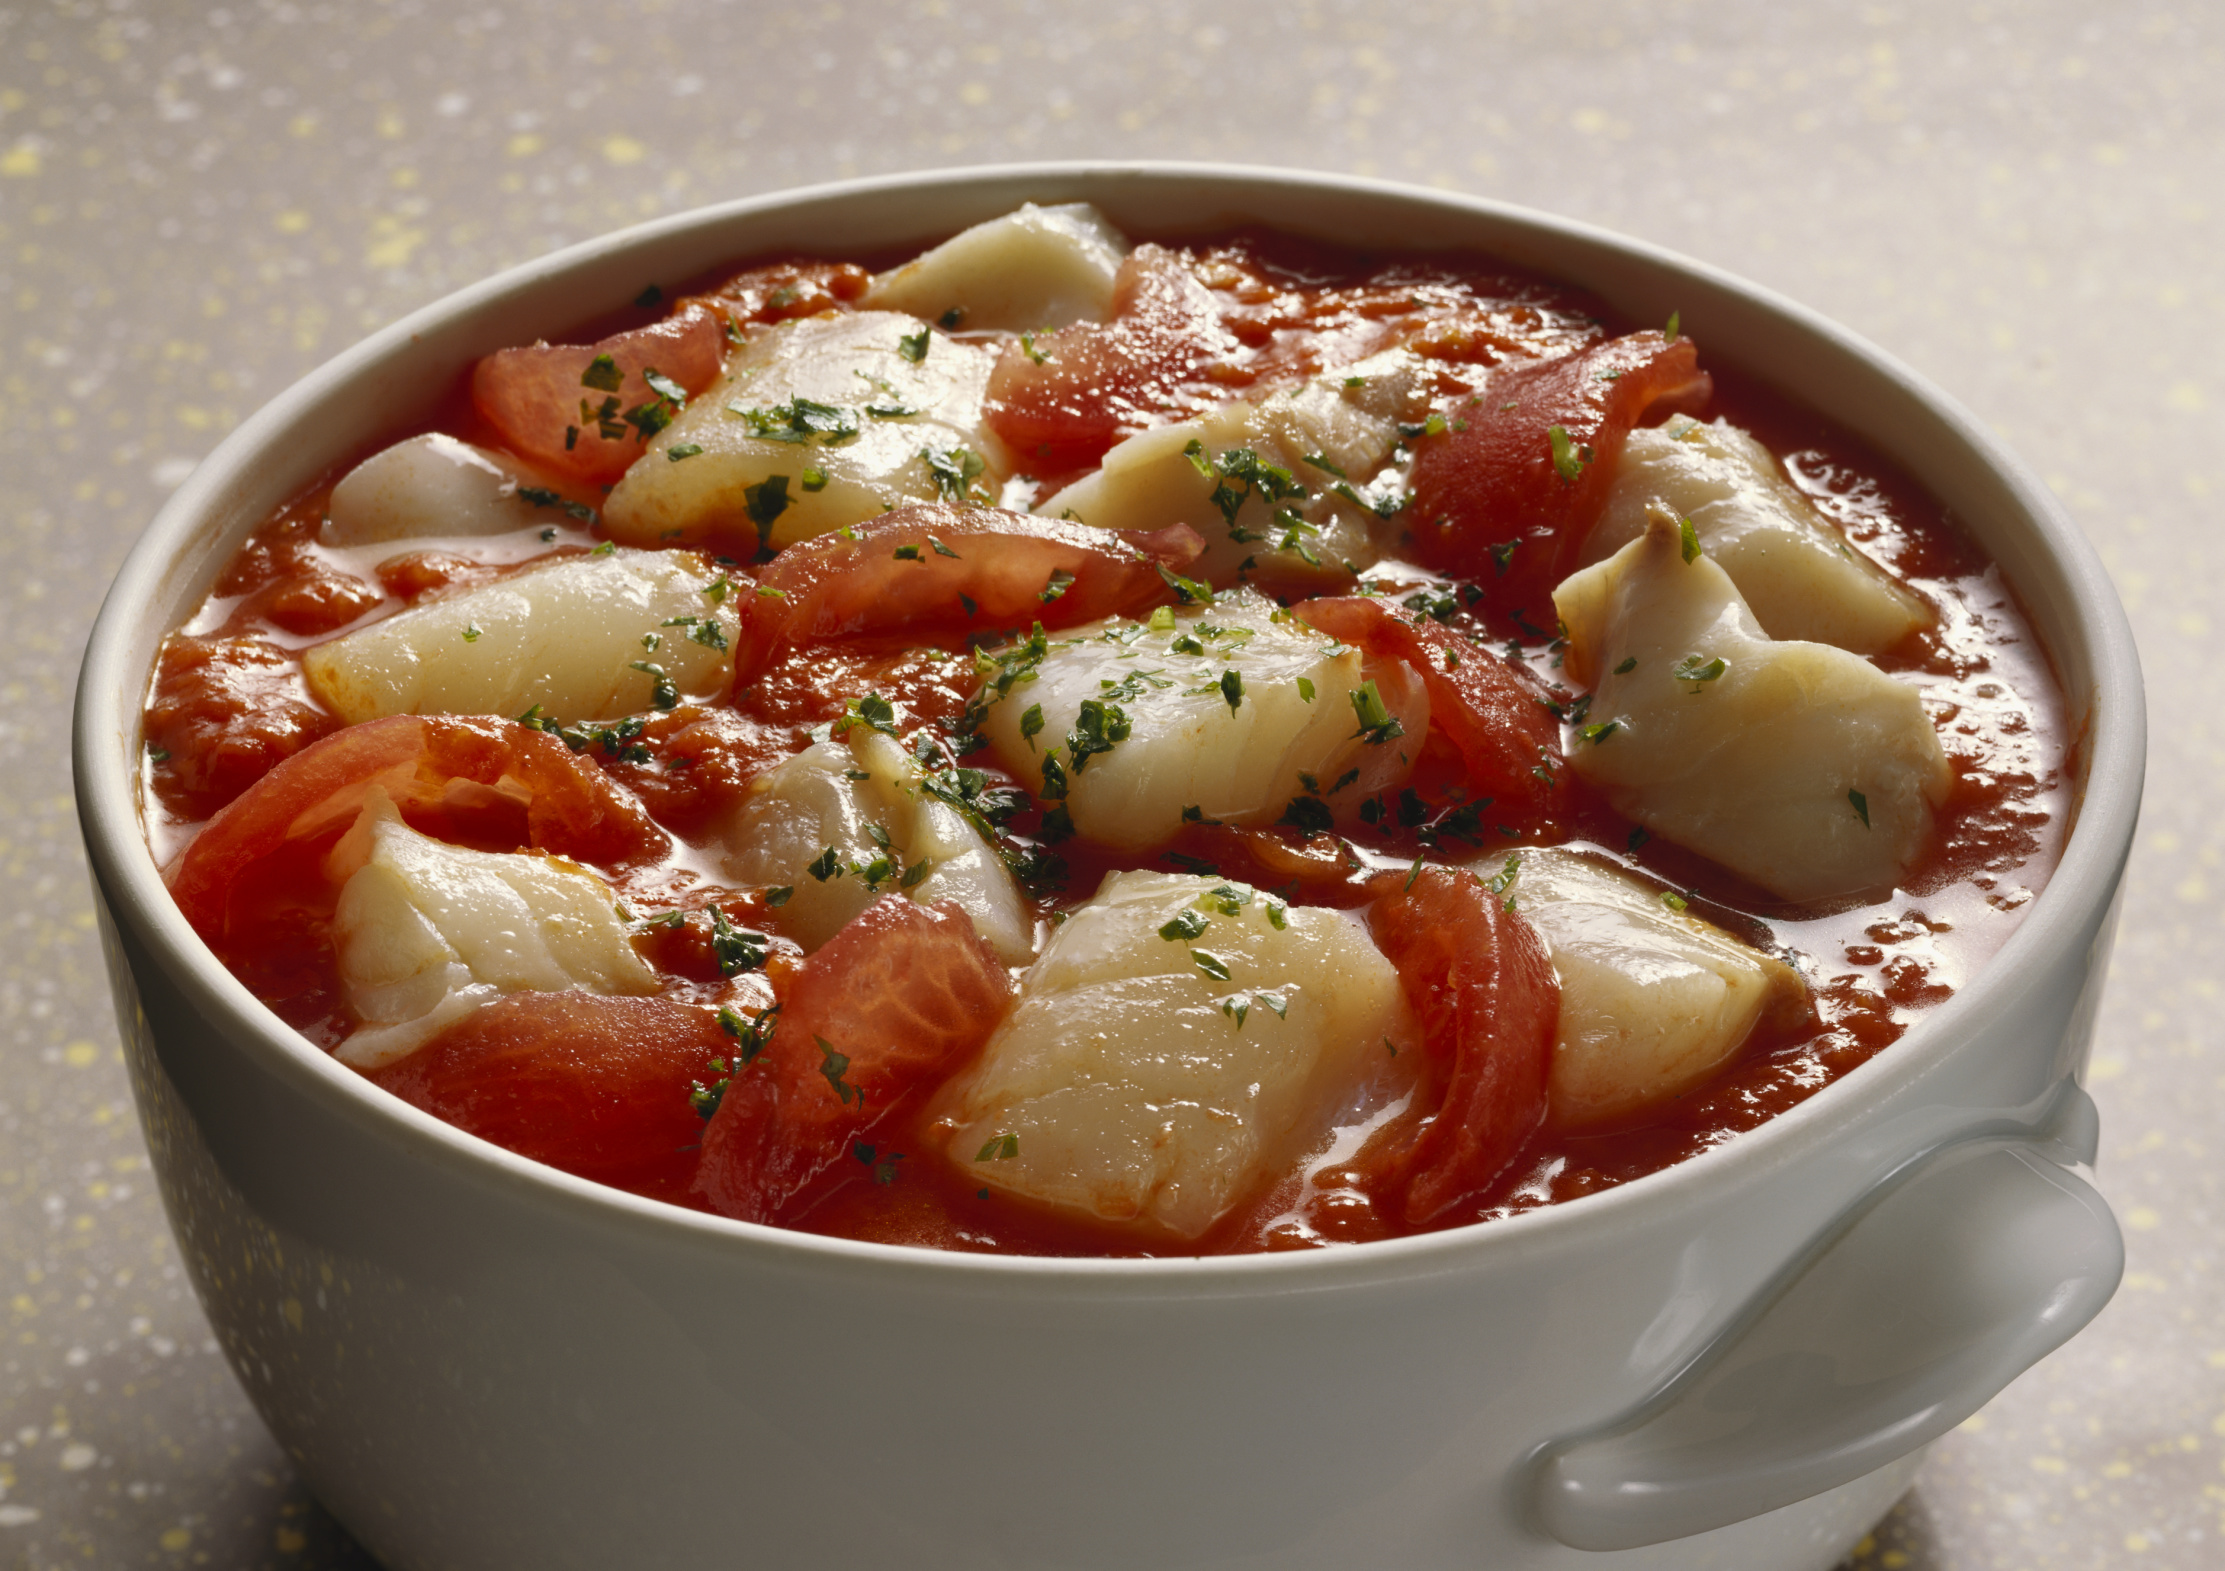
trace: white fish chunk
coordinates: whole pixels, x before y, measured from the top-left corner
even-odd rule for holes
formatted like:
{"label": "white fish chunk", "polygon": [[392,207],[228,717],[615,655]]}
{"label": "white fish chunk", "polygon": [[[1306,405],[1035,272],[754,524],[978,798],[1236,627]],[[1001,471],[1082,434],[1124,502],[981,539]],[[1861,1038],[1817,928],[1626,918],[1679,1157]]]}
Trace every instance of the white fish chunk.
{"label": "white fish chunk", "polygon": [[1708,425],[1678,414],[1661,427],[1631,431],[1600,519],[1587,539],[1582,560],[1587,565],[1609,557],[1643,533],[1648,506],[1661,505],[1690,519],[1704,548],[1730,577],[1768,637],[1826,643],[1864,655],[1879,653],[1933,620],[1927,604],[1858,550],[1781,474],[1773,456],[1749,434],[1723,420]]}
{"label": "white fish chunk", "polygon": [[928,791],[921,766],[886,735],[858,725],[844,739],[820,742],[769,770],[752,784],[751,795],[722,832],[725,872],[738,882],[792,890],[778,910],[782,930],[809,949],[817,948],[879,896],[897,888],[924,903],[954,899],[1007,964],[1025,964],[1034,957],[1034,917],[1000,855],[965,815]]}
{"label": "white fish chunk", "polygon": [[1257,577],[1293,589],[1327,589],[1377,561],[1376,527],[1403,495],[1402,466],[1394,462],[1400,421],[1426,414],[1427,393],[1420,363],[1410,354],[1397,350],[1254,402],[1232,401],[1195,420],[1153,428],[1123,440],[1107,452],[1099,469],[1036,505],[1036,512],[1105,528],[1150,530],[1185,522],[1207,539],[1207,551],[1190,573],[1220,588]]}
{"label": "white fish chunk", "polygon": [[614,718],[651,709],[662,672],[672,701],[717,699],[732,683],[732,645],[740,627],[721,573],[693,553],[615,551],[559,558],[422,605],[307,650],[303,664],[312,691],[351,724],[396,713],[517,715],[535,705],[564,722]]}
{"label": "white fish chunk", "polygon": [[984,394],[995,355],[984,347],[952,339],[908,314],[875,311],[804,318],[756,330],[735,350],[719,383],[693,400],[620,479],[604,507],[604,526],[616,540],[646,546],[752,532],[774,549],[869,518],[907,502],[994,492],[1005,476],[1000,447],[980,427]]}
{"label": "white fish chunk", "polygon": [[875,277],[860,304],[869,309],[901,312],[938,323],[955,310],[954,329],[1024,332],[1106,320],[1110,316],[1116,272],[1130,248],[1127,240],[1092,204],[1076,203],[1045,206],[1026,204],[1015,212],[968,229],[910,262]]}
{"label": "white fish chunk", "polygon": [[[1362,799],[1404,779],[1427,731],[1428,698],[1418,674],[1396,660],[1375,663],[1302,625],[1254,590],[1223,595],[1214,605],[1165,615],[1150,623],[1110,618],[1053,640],[1029,676],[990,703],[982,729],[999,763],[1048,802],[1062,797],[1075,829],[1090,840],[1131,853],[1163,843],[1180,832],[1188,808],[1205,818],[1235,824],[1273,823],[1300,794],[1318,795],[1335,812],[1356,812]],[[1371,693],[1397,725],[1362,726],[1354,699]]]}
{"label": "white fish chunk", "polygon": [[362,1021],[336,1054],[357,1069],[374,1069],[395,1062],[482,1004],[510,992],[583,990],[604,994],[650,995],[660,988],[655,971],[636,953],[612,892],[596,875],[564,859],[525,853],[488,853],[453,846],[410,830],[383,791],[373,790],[357,823],[333,854],[337,871],[353,865],[342,886],[332,928],[338,969],[348,1003]]}
{"label": "white fish chunk", "polygon": [[571,489],[521,461],[436,432],[399,441],[358,465],[333,487],[321,536],[324,544],[339,547],[422,538],[465,538],[495,535],[563,519],[565,506],[587,506]]}
{"label": "white fish chunk", "polygon": [[1640,540],[1561,583],[1554,600],[1570,640],[1566,667],[1574,681],[1597,684],[1588,721],[1569,752],[1570,765],[1625,816],[1793,901],[1816,901],[1884,893],[1923,855],[1951,781],[1949,767],[1915,688],[1896,681],[1859,656],[1825,644],[1768,640],[1724,570],[1695,548],[1688,559],[1679,523],[1657,508]]}
{"label": "white fish chunk", "polygon": [[972,1181],[1096,1222],[1186,1239],[1195,1239],[1294,1161],[1353,1100],[1390,1040],[1403,1048],[1417,1041],[1395,970],[1356,923],[1333,911],[1283,908],[1247,886],[1176,874],[1118,872],[1058,929],[1022,982],[1020,1000],[974,1064],[940,1091],[928,1117],[950,1160]]}
{"label": "white fish chunk", "polygon": [[1698,1084],[1739,1050],[1766,1015],[1802,1008],[1807,988],[1794,968],[1698,917],[1665,904],[1656,888],[1623,871],[1567,848],[1524,851],[1509,894],[1549,948],[1560,983],[1560,1011],[1548,1088],[1550,1122],[1572,1130],[1612,1123],[1654,1108]]}

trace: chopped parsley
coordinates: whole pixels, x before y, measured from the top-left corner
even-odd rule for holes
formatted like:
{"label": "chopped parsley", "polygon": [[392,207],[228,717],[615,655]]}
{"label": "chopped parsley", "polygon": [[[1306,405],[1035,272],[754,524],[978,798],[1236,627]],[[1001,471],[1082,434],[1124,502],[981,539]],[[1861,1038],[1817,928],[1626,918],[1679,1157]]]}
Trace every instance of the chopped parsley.
{"label": "chopped parsley", "polygon": [[1849,790],[1848,799],[1866,829],[1872,827],[1865,794],[1857,790]]}
{"label": "chopped parsley", "polygon": [[[715,616],[698,617],[690,614],[665,620],[661,625],[665,627],[678,627],[686,629],[689,640],[710,649],[724,651],[730,646],[723,627]],[[656,647],[645,639],[645,647]]]}
{"label": "chopped parsley", "polygon": [[1225,669],[1217,684],[1218,690],[1229,706],[1232,716],[1239,709],[1243,700],[1243,686],[1241,673],[1232,668]]}
{"label": "chopped parsley", "polygon": [[728,411],[746,420],[752,436],[795,445],[838,445],[856,438],[862,429],[855,415],[842,408],[798,397],[785,404],[756,409],[731,404]]}
{"label": "chopped parsley", "polygon": [[1232,980],[1232,973],[1226,961],[1211,951],[1193,948],[1190,952],[1192,961],[1198,970],[1206,976],[1218,981]]}
{"label": "chopped parsley", "polygon": [[861,1089],[843,1080],[850,1067],[850,1058],[837,1050],[824,1038],[815,1034],[813,1039],[823,1055],[819,1070],[843,1104],[848,1106],[854,1099],[862,1108],[863,1096]]}
{"label": "chopped parsley", "polygon": [[968,500],[972,484],[985,470],[986,462],[982,455],[966,447],[960,446],[946,450],[924,449],[920,456],[939,495],[945,500],[957,502]]}
{"label": "chopped parsley", "polygon": [[791,499],[788,494],[789,477],[784,474],[775,474],[758,484],[744,487],[745,513],[757,529],[761,549],[769,549],[771,528],[790,505]]}
{"label": "chopped parsley", "polygon": [[1382,699],[1376,682],[1372,679],[1348,694],[1359,723],[1359,729],[1353,735],[1371,745],[1381,745],[1403,735],[1403,724],[1387,708]]}
{"label": "chopped parsley", "polygon": [[898,342],[898,354],[906,361],[913,364],[923,363],[928,354],[931,341],[931,329],[923,325],[916,333],[901,337]]}
{"label": "chopped parsley", "polygon": [[1287,1018],[1290,989],[1274,990],[1261,990],[1231,994],[1215,1001],[1226,1015],[1241,1029],[1254,1003],[1266,1006],[1280,1018]]}
{"label": "chopped parsley", "polygon": [[1174,592],[1178,604],[1186,605],[1193,604],[1211,605],[1215,599],[1212,590],[1203,583],[1174,573],[1162,564],[1155,564],[1159,575],[1166,586]]}
{"label": "chopped parsley", "polygon": [[893,739],[899,739],[896,710],[892,702],[877,692],[869,692],[864,697],[846,702],[844,715],[836,720],[830,729],[830,735],[840,737],[861,724]]}
{"label": "chopped parsley", "polygon": [[1116,744],[1127,739],[1131,733],[1131,722],[1120,705],[1086,698],[1081,702],[1075,725],[1066,738],[1066,744],[1076,773],[1081,773],[1090,757],[1111,751]]}
{"label": "chopped parsley", "polygon": [[1186,908],[1159,928],[1158,933],[1162,939],[1173,942],[1187,942],[1201,936],[1210,924],[1210,919],[1203,913],[1193,907]]}
{"label": "chopped parsley", "polygon": [[595,509],[563,497],[553,490],[543,488],[520,486],[516,492],[517,497],[532,506],[557,509],[579,522],[593,526],[598,517]]}
{"label": "chopped parsley", "polygon": [[712,953],[722,976],[729,977],[764,968],[770,939],[765,934],[734,926],[720,908],[714,905],[709,908],[712,920]]}
{"label": "chopped parsley", "polygon": [[1588,444],[1580,445],[1574,443],[1565,427],[1555,424],[1548,429],[1548,437],[1553,467],[1563,481],[1572,484],[1580,478],[1586,466],[1592,461],[1593,453]]}
{"label": "chopped parsley", "polygon": [[669,711],[677,707],[680,697],[677,686],[661,665],[651,661],[634,661],[629,663],[631,669],[647,675],[652,678],[651,703],[661,711]]}

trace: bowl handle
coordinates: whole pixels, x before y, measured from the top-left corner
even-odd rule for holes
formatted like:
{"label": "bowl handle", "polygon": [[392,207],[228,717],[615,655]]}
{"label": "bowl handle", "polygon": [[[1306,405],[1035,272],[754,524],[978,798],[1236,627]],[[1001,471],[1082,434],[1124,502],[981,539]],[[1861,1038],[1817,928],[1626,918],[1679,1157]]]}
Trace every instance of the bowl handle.
{"label": "bowl handle", "polygon": [[1882,1183],[1835,1238],[1627,1422],[1547,1449],[1536,1475],[1535,1505],[1542,1525],[1565,1544],[1587,1551],[1632,1549],[1726,1526],[1854,1481],[1936,1438],[1975,1412],[2020,1373],[2068,1339],[2103,1307],[2123,1274],[2123,1241],[2106,1203],[2090,1185],[2023,1139],[1974,1141],[1940,1150]]}

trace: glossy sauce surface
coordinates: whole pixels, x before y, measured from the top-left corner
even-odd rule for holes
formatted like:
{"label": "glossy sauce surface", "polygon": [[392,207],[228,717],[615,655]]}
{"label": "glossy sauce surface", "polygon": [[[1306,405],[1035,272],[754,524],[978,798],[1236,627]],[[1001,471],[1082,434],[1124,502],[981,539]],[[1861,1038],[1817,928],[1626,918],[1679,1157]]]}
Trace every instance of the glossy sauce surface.
{"label": "glossy sauce surface", "polygon": [[[1688,1158],[1798,1103],[1895,1041],[2000,947],[2060,853],[2074,769],[2057,684],[2013,596],[1931,499],[1870,453],[1788,401],[1717,366],[1712,409],[1756,434],[1846,536],[1935,608],[1938,622],[1876,662],[1920,690],[1955,774],[1933,854],[1893,899],[1841,910],[1788,906],[1693,853],[1642,835],[1572,778],[1552,819],[1482,820],[1471,838],[1431,836],[1431,816],[1385,799],[1377,824],[1344,837],[1197,825],[1147,865],[1240,878],[1298,904],[1359,908],[1368,879],[1426,857],[1494,870],[1513,846],[1570,843],[1645,874],[1701,915],[1762,947],[1797,954],[1813,995],[1812,1016],[1768,1025],[1710,1081],[1630,1128],[1574,1136],[1540,1129],[1489,1190],[1432,1225],[1483,1219],[1600,1191]],[[559,509],[509,537],[332,548],[316,539],[329,484],[299,498],[254,534],[196,617],[164,646],[147,703],[149,840],[168,865],[212,814],[275,763],[339,727],[302,683],[299,650],[449,589],[596,543],[593,529]],[[1184,417],[1258,386],[1402,346],[1430,356],[1442,398],[1464,393],[1501,360],[1578,349],[1613,332],[1590,301],[1467,258],[1375,264],[1255,235],[1201,247],[1178,264],[1213,304],[1173,298],[1161,317],[1203,333],[1210,352],[1174,355],[1115,399],[1121,430]],[[971,650],[857,640],[802,649],[777,661],[723,706],[653,717],[644,732],[650,763],[586,753],[679,838],[672,858],[614,879],[635,909],[740,909],[698,840],[721,802],[868,693],[899,702],[914,728],[954,726],[976,686]],[[1172,1249],[1039,1213],[975,1187],[959,1164],[909,1157],[934,1145],[914,1109],[794,1221],[802,1229],[893,1242],[1022,1253],[1205,1253],[1354,1243],[1405,1231],[1375,1207],[1354,1158],[1402,1105],[1381,1099],[1353,1107],[1311,1158],[1196,1241]],[[300,870],[261,869],[272,946],[245,978],[292,1026],[330,1047],[353,1025],[333,986],[328,912],[299,902]],[[1520,657],[1569,706],[1550,606],[1484,609],[1462,584],[1400,561],[1395,551],[1363,574],[1364,585],[1482,645]],[[840,305],[858,293],[858,269],[786,265],[747,272],[718,293],[756,321]],[[642,940],[677,1002],[711,1004],[727,986],[692,927]],[[1073,840],[1056,846],[1065,872],[1034,891],[1044,924],[1087,899],[1115,860]],[[1111,429],[1040,447],[1045,473],[1019,475],[1007,502],[1050,493]],[[1455,762],[1433,745],[1409,786],[1419,806],[1440,804]],[[437,411],[426,427],[487,443],[489,434],[460,397]],[[1050,422],[1064,394],[1049,385],[1014,397]],[[1029,806],[1005,827],[1017,844],[1032,843],[1041,815]],[[746,570],[749,542],[726,542],[735,573]],[[750,898],[759,925],[777,932],[778,913]],[[643,1189],[689,1204],[670,1180]],[[996,787],[1017,785],[974,757]]]}

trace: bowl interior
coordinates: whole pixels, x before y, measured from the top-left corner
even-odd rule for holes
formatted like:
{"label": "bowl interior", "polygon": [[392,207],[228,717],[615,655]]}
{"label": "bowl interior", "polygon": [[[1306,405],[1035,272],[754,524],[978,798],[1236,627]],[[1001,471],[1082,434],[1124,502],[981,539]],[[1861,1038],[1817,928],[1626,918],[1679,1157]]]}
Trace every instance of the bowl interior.
{"label": "bowl interior", "polygon": [[[2044,488],[1966,412],[1887,357],[1802,307],[1697,262],[1563,220],[1468,198],[1286,171],[1190,166],[1052,166],[950,172],[853,183],[709,208],[585,243],[464,290],[372,336],[275,399],[218,448],[176,493],[131,554],[94,629],[81,679],[75,748],[87,848],[113,903],[303,1086],[454,1156],[528,1173],[566,1201],[662,1217],[667,1224],[762,1233],[567,1179],[394,1105],[284,1028],[218,966],[167,899],[141,831],[136,795],[140,705],[159,639],[195,609],[244,536],[286,500],[374,441],[418,423],[478,355],[551,334],[658,284],[757,256],[877,254],[933,241],[1025,202],[1092,201],[1132,234],[1171,236],[1256,223],[1367,250],[1474,249],[1589,290],[1636,322],[1679,314],[1712,365],[1727,363],[1795,398],[1886,454],[1934,495],[1995,561],[2025,606],[2056,667],[2079,748],[2079,823],[2059,870],[2001,956],[1892,1050],[1738,1141],[1623,1189],[1466,1232],[1526,1233],[1698,1182],[1725,1165],[1787,1155],[1848,1104],[1920,1069],[1966,1015],[2110,897],[2136,815],[2144,743],[2138,668],[2128,628],[2099,561]],[[787,1248],[839,1249],[837,1241],[781,1234]],[[1117,1262],[1130,1270],[1196,1262]],[[1429,1245],[1430,1236],[1369,1249]]]}

